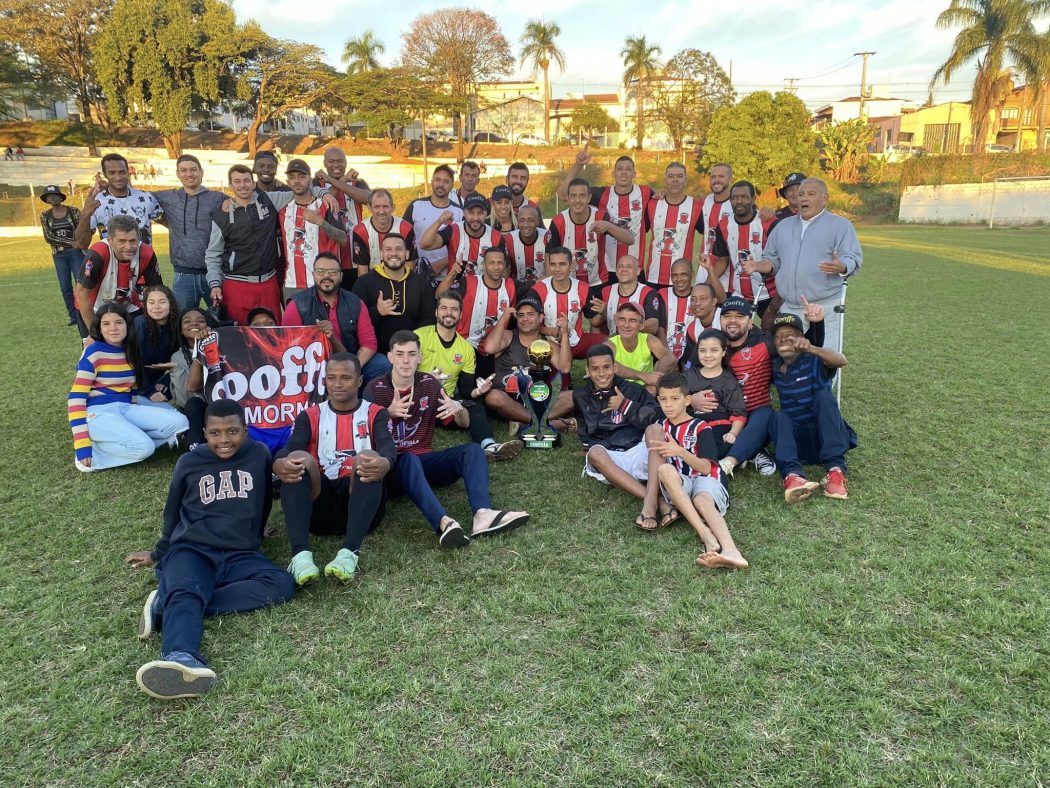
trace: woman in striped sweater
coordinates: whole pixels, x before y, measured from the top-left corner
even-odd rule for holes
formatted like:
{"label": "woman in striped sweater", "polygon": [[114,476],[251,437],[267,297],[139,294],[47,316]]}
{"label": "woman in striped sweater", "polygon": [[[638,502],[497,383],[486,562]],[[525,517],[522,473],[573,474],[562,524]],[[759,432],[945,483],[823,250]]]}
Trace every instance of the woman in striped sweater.
{"label": "woman in striped sweater", "polygon": [[178,434],[188,429],[187,418],[178,411],[134,404],[141,377],[141,367],[134,335],[129,330],[127,311],[121,304],[107,303],[96,314],[89,331],[92,342],[84,349],[68,399],[68,417],[73,433],[76,468],[85,472],[105,469],[141,461],[152,455],[155,449],[165,444],[176,446]]}

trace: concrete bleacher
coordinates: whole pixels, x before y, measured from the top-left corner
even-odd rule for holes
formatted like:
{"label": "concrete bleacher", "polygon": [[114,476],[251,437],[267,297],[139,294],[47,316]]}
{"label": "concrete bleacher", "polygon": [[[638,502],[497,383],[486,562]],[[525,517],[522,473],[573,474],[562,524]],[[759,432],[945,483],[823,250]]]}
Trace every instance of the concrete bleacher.
{"label": "concrete bleacher", "polygon": [[[25,149],[25,159],[20,161],[0,160],[0,183],[19,186],[32,185],[36,191],[51,182],[65,188],[70,179],[77,187],[90,184],[99,168],[99,158],[88,156],[88,149],[69,146],[51,146]],[[141,187],[173,188],[180,185],[175,172],[175,163],[162,148],[120,148],[100,147],[100,156],[112,152],[122,154],[136,170],[134,185]],[[397,189],[423,185],[422,162],[392,162],[384,156],[347,156],[348,167],[356,170],[371,185]],[[187,149],[183,152],[196,156],[201,161],[204,171],[204,184],[210,188],[220,188],[226,185],[226,174],[230,165],[249,162],[246,153],[218,150],[201,150]],[[315,170],[323,167],[323,155],[303,155],[283,153],[278,169],[279,174],[289,158],[302,158]],[[498,172],[509,163],[503,159],[483,159],[490,172]],[[435,158],[430,160],[430,168],[445,162],[455,167],[455,160],[450,158]],[[145,176],[150,165],[156,169],[156,177],[151,180]]]}

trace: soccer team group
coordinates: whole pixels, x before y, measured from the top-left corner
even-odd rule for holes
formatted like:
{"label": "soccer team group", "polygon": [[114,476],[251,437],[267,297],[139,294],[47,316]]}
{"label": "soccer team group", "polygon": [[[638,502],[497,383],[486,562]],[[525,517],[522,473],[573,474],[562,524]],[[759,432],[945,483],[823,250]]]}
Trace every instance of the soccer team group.
{"label": "soccer team group", "polygon": [[[161,657],[139,668],[137,684],[155,698],[191,697],[210,690],[217,678],[200,652],[204,617],[278,604],[322,575],[346,582],[355,575],[364,537],[380,523],[388,497],[405,494],[424,516],[442,547],[458,547],[526,524],[529,513],[497,507],[489,495],[489,464],[519,457],[532,414],[519,370],[560,378],[548,407],[551,428],[576,434],[585,451],[584,474],[641,500],[637,528],[652,532],[684,518],[704,543],[697,565],[741,569],[748,566],[727,527],[728,479],[748,461],[764,477],[780,471],[786,503],[798,503],[819,490],[832,499],[847,499],[845,455],[858,439],[843,419],[831,383],[846,360],[841,351],[843,288],[863,259],[851,222],[828,211],[825,183],[791,172],[779,193],[787,204],[776,212],[755,207],[755,188],[722,163],[710,169],[710,194],[690,196],[686,167],[671,162],[660,191],[637,183],[631,157],[616,160],[610,186],[593,186],[579,176],[592,159],[584,147],[557,190],[568,207],[545,223],[538,205],[527,198],[528,166],[516,162],[488,198],[477,191],[480,168],[467,160],[457,174],[445,164],[434,169],[430,193],[397,213],[390,191],[366,185],[333,147],[316,173],[301,159],[290,159],[279,182],[277,156],[267,150],[228,171],[229,195],[202,187],[203,166],[189,154],[176,162],[182,189],[148,192],[132,187],[125,158],[107,154],[82,212],[66,204],[61,188],[47,187],[41,223],[52,252],[69,315],[85,342],[68,402],[77,469],[92,473],[144,460],[163,445],[189,447],[176,464],[163,516],[163,534],[153,550],[128,555],[132,567],[156,566],[159,583],[141,610],[139,638],[161,633]],[[320,327],[333,349],[325,368],[326,401],[301,411],[288,435],[256,430],[233,399],[209,395],[207,345],[217,325]],[[287,571],[259,552],[274,495],[279,496],[292,549]],[[433,491],[462,480],[473,516],[469,529],[450,516]],[[153,221],[168,226],[174,280],[165,286],[150,242]],[[310,534],[342,535],[343,545],[322,571],[314,561]],[[431,446],[436,429],[467,430],[471,439],[438,451]],[[549,350],[548,370],[536,370],[534,350],[541,339]],[[822,483],[806,478],[803,462],[826,467]],[[492,416],[509,426],[505,441],[494,437]]]}

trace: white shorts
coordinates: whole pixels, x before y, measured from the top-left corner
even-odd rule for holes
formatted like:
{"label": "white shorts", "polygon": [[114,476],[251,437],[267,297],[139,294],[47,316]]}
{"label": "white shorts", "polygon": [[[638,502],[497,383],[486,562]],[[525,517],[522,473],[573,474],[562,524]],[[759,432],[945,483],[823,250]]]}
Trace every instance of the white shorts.
{"label": "white shorts", "polygon": [[[620,469],[639,481],[645,482],[648,477],[648,462],[649,452],[644,439],[632,448],[623,451],[607,450],[612,462]],[[585,463],[583,474],[591,477],[602,483],[609,484],[608,480],[600,473],[592,467],[588,458]]]}
{"label": "white shorts", "polygon": [[[720,514],[725,515],[729,503],[728,492],[719,480],[706,475],[685,476],[680,475],[684,492],[691,500],[701,493],[706,493],[711,496]],[[666,492],[662,490],[664,499],[670,502]]]}

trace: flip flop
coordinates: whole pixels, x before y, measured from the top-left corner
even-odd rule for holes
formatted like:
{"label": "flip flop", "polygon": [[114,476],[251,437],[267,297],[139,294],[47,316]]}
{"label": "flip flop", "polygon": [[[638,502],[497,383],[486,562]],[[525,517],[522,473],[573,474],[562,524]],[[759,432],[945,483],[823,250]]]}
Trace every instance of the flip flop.
{"label": "flip flop", "polygon": [[[659,522],[656,516],[639,515],[634,524],[641,530],[648,532],[653,532],[659,528]],[[655,525],[648,527],[644,523],[651,522]]]}
{"label": "flip flop", "polygon": [[512,530],[527,523],[529,519],[529,515],[525,512],[513,513],[507,510],[500,510],[492,521],[489,527],[481,531],[474,531],[471,536],[475,538],[480,537],[490,536],[498,533]]}
{"label": "flip flop", "polygon": [[470,540],[458,522],[451,520],[439,536],[439,546],[447,548],[463,548],[469,545]]}
{"label": "flip flop", "polygon": [[659,527],[662,528],[670,526],[680,518],[680,513],[674,506],[670,506],[666,511],[662,513],[659,522]]}
{"label": "flip flop", "polygon": [[563,418],[552,419],[549,421],[555,421],[560,423],[562,427],[553,427],[556,431],[562,434],[576,434],[578,427],[578,423],[576,419],[571,417],[561,417]]}

